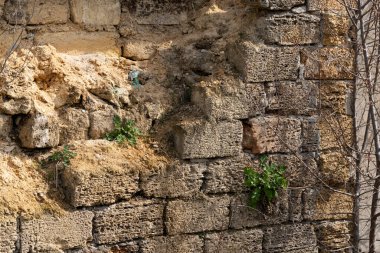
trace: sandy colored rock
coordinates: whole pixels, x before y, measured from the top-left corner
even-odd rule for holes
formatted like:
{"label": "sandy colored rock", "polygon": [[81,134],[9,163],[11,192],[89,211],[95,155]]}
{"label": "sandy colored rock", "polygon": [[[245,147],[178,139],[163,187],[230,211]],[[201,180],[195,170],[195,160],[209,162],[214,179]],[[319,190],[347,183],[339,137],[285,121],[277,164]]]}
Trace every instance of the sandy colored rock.
{"label": "sandy colored rock", "polygon": [[82,109],[70,108],[66,108],[61,110],[59,115],[60,121],[60,144],[68,143],[68,142],[76,140],[83,140],[88,139],[88,133],[90,125],[89,117],[88,112]]}
{"label": "sandy colored rock", "polygon": [[255,44],[249,41],[243,41],[232,45],[228,48],[227,55],[228,60],[233,64],[242,75],[246,82],[260,82],[282,80],[296,80],[298,76],[299,54],[297,48],[285,47],[280,48],[268,46],[261,44]]}
{"label": "sandy colored rock", "polygon": [[255,0],[254,2],[258,4],[259,6],[263,8],[267,8],[271,10],[288,10],[295,6],[299,5],[304,4],[305,0]]}
{"label": "sandy colored rock", "polygon": [[318,240],[319,247],[322,253],[326,253],[334,251],[343,252],[347,252],[343,249],[349,249],[352,245],[351,241],[352,227],[352,223],[345,221],[336,222],[323,222],[316,226],[316,232]]}
{"label": "sandy colored rock", "polygon": [[258,21],[258,28],[260,35],[266,43],[270,44],[289,45],[293,45],[314,44],[320,42],[320,18],[316,16],[307,14],[297,14],[288,13],[284,14],[271,14],[266,16]]}
{"label": "sandy colored rock", "polygon": [[98,139],[105,138],[106,134],[111,132],[114,128],[114,118],[117,114],[115,110],[110,106],[107,106],[101,110],[90,112],[89,116],[90,124],[89,133],[89,137],[93,139]]}
{"label": "sandy colored rock", "polygon": [[92,240],[92,221],[94,214],[88,211],[76,211],[62,217],[44,216],[39,219],[29,220],[31,221],[26,220],[21,222],[21,253],[34,252],[55,251],[68,249],[78,247],[82,247]]}
{"label": "sandy colored rock", "polygon": [[323,22],[323,44],[327,46],[341,45],[345,45],[349,42],[349,38],[348,38],[350,26],[350,20],[348,16],[331,13],[325,13],[327,14],[323,14],[322,18]]}
{"label": "sandy colored rock", "polygon": [[70,0],[71,17],[73,22],[76,23],[88,25],[118,25],[120,21],[121,7],[119,0],[110,0],[106,1],[96,0]]}
{"label": "sandy colored rock", "polygon": [[148,60],[152,58],[156,52],[156,49],[153,43],[145,41],[128,41],[124,44],[123,49],[123,56],[128,59],[130,59],[136,61]]}
{"label": "sandy colored rock", "polygon": [[[347,11],[346,10],[343,4],[338,0],[311,0],[309,1],[308,2],[308,10],[311,11],[331,12],[336,13],[336,12],[340,13],[344,13]],[[350,1],[346,1],[349,3],[350,3]],[[354,2],[353,0],[352,3]]]}
{"label": "sandy colored rock", "polygon": [[321,135],[320,130],[318,126],[318,117],[312,116],[313,117],[308,117],[303,119],[302,122],[302,144],[301,148],[302,152],[315,152],[319,150],[321,141]]}
{"label": "sandy colored rock", "polygon": [[[25,33],[23,29],[13,29],[10,27],[6,28],[2,27],[0,29],[0,58],[1,62],[10,52],[11,51],[13,46],[19,44],[18,37],[19,37],[21,33]],[[2,13],[1,9],[2,9],[0,4],[0,14]]]}
{"label": "sandy colored rock", "polygon": [[262,252],[262,246],[263,234],[261,230],[241,230],[243,231],[226,232],[207,234],[205,238],[205,253],[237,253],[239,252],[244,253],[256,252],[258,253]]}
{"label": "sandy colored rock", "polygon": [[351,176],[350,170],[351,170],[350,166],[350,162],[348,158],[344,156],[344,154],[337,152],[329,152],[325,153],[322,153],[320,157],[320,166],[322,175],[324,181],[330,185],[342,185],[347,184]]}
{"label": "sandy colored rock", "polygon": [[302,144],[301,137],[301,123],[298,119],[279,116],[269,116],[267,117],[259,117],[249,120],[248,124],[244,124],[243,148],[250,150],[255,154],[298,151]]}
{"label": "sandy colored rock", "polygon": [[241,150],[242,132],[243,128],[241,122],[236,121],[230,122],[224,121],[215,125],[207,121],[198,121],[188,122],[184,121],[177,125],[175,132],[175,147],[182,159],[208,158],[232,156],[238,154]]}
{"label": "sandy colored rock", "polygon": [[350,81],[323,81],[320,85],[320,94],[321,106],[326,109],[330,111],[339,113],[344,114],[353,115],[352,108],[351,108],[353,97],[353,93],[352,88],[354,83]]}
{"label": "sandy colored rock", "polygon": [[4,115],[0,114],[0,139],[4,140],[5,139],[9,138],[9,136],[12,130],[13,126],[13,122],[11,117],[7,115]]}
{"label": "sandy colored rock", "polygon": [[18,238],[17,231],[17,223],[15,218],[10,218],[9,220],[1,221],[0,224],[0,246],[1,252],[7,253],[11,253],[15,252],[16,248],[16,242]]}
{"label": "sandy colored rock", "polygon": [[162,220],[164,208],[163,203],[157,200],[143,200],[137,199],[112,205],[102,210],[100,210],[95,213],[94,227],[94,234],[96,243],[101,244],[111,244],[133,239],[163,234],[163,220]]}
{"label": "sandy colored rock", "polygon": [[166,225],[169,236],[182,233],[187,233],[200,232],[212,230],[224,230],[228,228],[229,220],[229,214],[230,198],[226,195],[221,197],[208,197],[204,199],[191,200],[187,201],[179,200],[169,201],[167,208],[167,216]]}
{"label": "sandy colored rock", "polygon": [[343,148],[346,146],[351,146],[353,142],[353,119],[349,116],[336,114],[332,114],[328,112],[321,114],[318,123],[318,127],[320,130],[321,138],[320,149],[322,150],[334,148]]}
{"label": "sandy colored rock", "polygon": [[168,252],[173,253],[195,253],[202,252],[203,248],[203,240],[197,235],[180,235],[176,236],[154,237],[147,239],[142,242],[142,246],[141,253],[166,253]]}
{"label": "sandy colored rock", "polygon": [[23,114],[28,114],[33,108],[32,99],[29,97],[25,97],[23,98],[15,98],[17,99],[12,98],[8,100],[4,101],[5,100],[1,99],[0,100],[3,100],[0,105],[0,111],[6,114],[12,115]]}

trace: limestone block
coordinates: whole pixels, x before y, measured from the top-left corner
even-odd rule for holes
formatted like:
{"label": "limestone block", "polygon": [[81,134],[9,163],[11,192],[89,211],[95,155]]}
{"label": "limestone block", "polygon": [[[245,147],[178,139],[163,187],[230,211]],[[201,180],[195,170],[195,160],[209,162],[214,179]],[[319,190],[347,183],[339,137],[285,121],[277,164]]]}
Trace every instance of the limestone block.
{"label": "limestone block", "polygon": [[167,219],[166,223],[168,234],[172,235],[182,233],[189,233],[213,230],[224,230],[228,228],[229,220],[229,214],[230,198],[226,195],[221,197],[213,197],[188,201],[180,200],[169,201],[167,208]]}
{"label": "limestone block", "polygon": [[336,112],[342,114],[353,115],[353,111],[351,107],[353,98],[353,93],[352,88],[354,83],[350,81],[323,81],[320,85],[320,101],[322,108],[329,110],[327,111]]}
{"label": "limestone block", "polygon": [[13,126],[13,124],[12,117],[7,115],[0,114],[0,139],[4,139],[8,138],[12,130]]}
{"label": "limestone block", "polygon": [[319,150],[321,140],[320,131],[318,127],[318,118],[316,117],[307,117],[309,118],[304,118],[302,121],[302,144],[301,148],[302,152],[315,152]]}
{"label": "limestone block", "polygon": [[148,60],[152,58],[156,52],[156,49],[153,43],[145,41],[127,41],[123,46],[123,57],[136,61]]}
{"label": "limestone block", "polygon": [[[2,61],[3,57],[4,58],[9,54],[15,44],[17,46],[19,43],[18,39],[20,35],[20,34],[25,32],[24,29],[18,28],[11,28],[13,27],[5,28],[1,27],[0,30],[0,60]],[[0,7],[0,16],[1,14],[1,5]]]}
{"label": "limestone block", "polygon": [[77,211],[61,217],[44,216],[39,219],[37,219],[26,221],[22,221],[21,226],[21,253],[34,252],[52,252],[48,250],[57,250],[53,252],[57,252],[59,250],[63,250],[78,247],[83,247],[92,240],[92,225],[93,213],[88,211]]}
{"label": "limestone block", "polygon": [[309,81],[299,81],[295,82],[287,81],[280,81],[278,82],[271,82],[266,84],[266,88],[268,99],[268,109],[278,112],[282,114],[310,115],[315,113],[318,108],[319,87],[317,82]]}
{"label": "limestone block", "polygon": [[267,8],[271,10],[288,10],[295,6],[300,5],[305,3],[305,0],[255,0],[255,2],[259,4],[262,8]]}
{"label": "limestone block", "polygon": [[274,43],[281,45],[295,45],[312,44],[319,43],[320,39],[320,18],[316,16],[308,14],[300,14],[287,13],[283,14],[271,14],[259,19],[258,24],[258,28],[260,35],[264,41],[270,44]]}
{"label": "limestone block", "polygon": [[31,111],[33,107],[33,103],[31,99],[28,97],[25,97],[21,98],[11,98],[4,100],[6,99],[0,99],[0,112],[11,115],[23,114],[27,114]]}
{"label": "limestone block", "polygon": [[[0,222],[0,246],[1,252],[8,253],[12,253],[16,251],[16,242],[18,237],[17,232],[17,224],[16,219],[10,218],[12,219],[3,219],[5,220]],[[6,217],[1,217],[4,218]]]}
{"label": "limestone block", "polygon": [[303,205],[302,198],[304,190],[305,189],[289,189],[287,190],[288,198],[288,203],[289,207],[288,214],[288,220],[291,222],[301,222],[303,219],[303,212],[302,214],[303,209]]}
{"label": "limestone block", "polygon": [[238,121],[226,122],[226,121],[216,124],[206,121],[195,121],[191,122],[182,122],[176,126],[175,133],[175,145],[178,152],[182,159],[209,158],[218,157],[222,157],[238,155],[241,150],[242,135],[243,129],[242,123]]}
{"label": "limestone block", "polygon": [[320,167],[323,179],[327,184],[332,185],[342,185],[347,184],[350,178],[350,162],[348,158],[343,154],[339,152],[325,152],[320,155]]}
{"label": "limestone block", "polygon": [[258,230],[245,230],[229,232],[225,232],[217,233],[207,234],[205,238],[205,253],[249,253],[253,252],[262,253],[262,249],[263,231],[256,229]]}
{"label": "limestone block", "polygon": [[293,225],[281,225],[272,227],[264,228],[263,231],[264,233],[263,248],[265,252],[272,253],[288,252],[301,253],[316,253],[318,252],[316,235],[315,235],[313,227],[309,224],[295,224]]}
{"label": "limestone block", "polygon": [[88,139],[88,133],[90,125],[89,117],[88,112],[82,109],[70,108],[66,108],[61,110],[59,115],[60,123],[60,144],[67,143],[74,140],[83,140]]}
{"label": "limestone block", "polygon": [[263,84],[245,84],[240,80],[223,76],[223,79],[210,82],[201,82],[192,89],[191,99],[193,104],[194,104],[202,110],[204,114],[210,118],[223,119],[244,119],[263,114],[267,103],[266,96]]}
{"label": "limestone block", "polygon": [[[346,10],[344,6],[341,1],[337,0],[309,0],[307,5],[309,11],[315,11],[328,12],[337,13],[337,12],[342,14],[346,12]],[[348,3],[351,1],[347,1]],[[354,3],[354,1],[351,2]]]}
{"label": "limestone block", "polygon": [[189,7],[189,2],[185,0],[167,0],[159,2],[155,0],[123,0],[122,2],[123,12],[130,12],[135,14],[138,16],[148,16],[154,13],[160,13],[164,12],[173,13],[179,13],[185,11]]}
{"label": "limestone block", "polygon": [[349,18],[345,15],[341,15],[332,13],[327,13],[322,15],[323,24],[322,28],[324,29],[322,30],[323,36],[323,44],[327,46],[342,45],[344,45],[348,43],[348,38],[350,26],[350,22]]}
{"label": "limestone block", "polygon": [[[340,221],[336,222],[323,222],[316,226],[316,232],[318,240],[319,247],[321,250],[319,251],[323,253],[334,252],[347,252],[352,245],[351,243],[352,225],[351,223],[344,221]],[[343,250],[347,248],[347,251]]]}
{"label": "limestone block", "polygon": [[283,152],[284,153],[292,151],[296,151],[300,149],[302,143],[301,138],[301,124],[300,120],[293,118],[289,118],[281,116],[276,117],[274,116],[270,116],[266,117],[259,117],[249,120],[248,124],[244,124],[243,148],[250,150],[255,154]]}
{"label": "limestone block", "polygon": [[71,18],[74,23],[82,24],[87,25],[118,25],[120,21],[121,9],[120,0],[109,0],[105,1],[101,0],[70,0],[71,14]]}
{"label": "limestone block", "polygon": [[233,198],[231,202],[231,212],[230,227],[235,229],[250,228],[256,227],[262,225],[274,224],[278,224],[284,222],[288,220],[288,194],[284,191],[280,189],[278,198],[274,202],[269,204],[265,206],[261,204],[256,207],[258,208],[252,208],[248,206],[249,194],[240,194]]}
{"label": "limestone block", "polygon": [[144,200],[137,199],[112,205],[102,210],[100,210],[95,213],[94,226],[94,235],[96,243],[101,244],[110,244],[122,242],[129,240],[148,236],[161,235],[163,234],[163,216],[164,206],[161,201],[151,200]]}
{"label": "limestone block", "polygon": [[298,76],[299,58],[299,53],[297,48],[287,47],[281,47],[281,48],[262,45],[263,44],[255,44],[249,41],[242,41],[244,42],[239,42],[229,47],[227,51],[227,57],[229,60],[237,69],[242,75],[246,82],[260,82],[282,80],[296,80]]}
{"label": "limestone block", "polygon": [[116,114],[116,112],[111,106],[107,106],[101,110],[94,111],[89,113],[90,125],[89,134],[90,138],[95,139],[99,139],[104,138],[107,133],[111,132],[114,128],[114,123],[113,121]]}
{"label": "limestone block", "polygon": [[117,33],[109,32],[96,32],[72,31],[68,31],[66,32],[40,32],[35,35],[35,40],[38,45],[50,44],[56,48],[58,52],[73,54],[103,53],[112,56],[119,56],[121,52],[119,47],[117,44],[117,40],[119,36]]}
{"label": "limestone block", "polygon": [[159,172],[145,170],[141,172],[141,180],[140,185],[145,195],[152,197],[188,197],[192,196],[198,192],[200,192],[203,182],[204,173],[206,170],[206,164],[202,163],[183,163],[179,164],[174,164],[162,171],[157,171]]}
{"label": "limestone block", "polygon": [[304,74],[306,79],[325,80],[350,80],[354,78],[354,52],[348,48],[336,47],[326,47],[322,48],[311,49],[307,50],[305,49],[301,51],[301,61],[304,66],[305,70]]}
{"label": "limestone block", "polygon": [[344,115],[337,114],[333,114],[326,112],[327,113],[322,113],[317,123],[320,130],[321,140],[320,149],[323,150],[334,148],[342,148],[346,146],[351,146],[353,142],[353,121],[352,117]]}
{"label": "limestone block", "polygon": [[5,17],[10,24],[27,24],[31,25],[52,24],[59,24],[66,23],[69,18],[69,5],[68,0],[38,0],[34,1],[22,0],[20,1],[7,1],[5,5]]}
{"label": "limestone block", "polygon": [[203,252],[203,240],[197,235],[181,235],[177,236],[167,236],[153,237],[142,241],[141,253],[168,253],[166,252],[175,253],[194,253]]}

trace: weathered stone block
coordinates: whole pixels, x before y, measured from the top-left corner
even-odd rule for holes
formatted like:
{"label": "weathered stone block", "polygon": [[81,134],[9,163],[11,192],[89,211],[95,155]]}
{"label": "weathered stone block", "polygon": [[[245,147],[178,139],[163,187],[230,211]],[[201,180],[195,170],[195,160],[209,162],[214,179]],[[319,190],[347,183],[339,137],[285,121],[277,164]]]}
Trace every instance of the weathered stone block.
{"label": "weathered stone block", "polygon": [[205,253],[252,253],[250,252],[260,253],[262,252],[262,248],[263,232],[260,230],[240,230],[242,231],[226,232],[207,234],[205,238]]}
{"label": "weathered stone block", "polygon": [[320,156],[320,167],[323,179],[327,184],[332,185],[342,185],[347,184],[350,178],[350,162],[348,158],[344,154],[337,152],[330,152],[326,153],[322,153]]}
{"label": "weathered stone block", "polygon": [[25,24],[33,25],[46,24],[59,24],[66,23],[69,18],[69,5],[68,0],[42,0],[30,1],[26,0],[16,1],[11,0],[6,2],[5,7],[5,17],[10,24],[18,24],[16,25]]}
{"label": "weathered stone block", "polygon": [[353,83],[350,81],[323,81],[320,85],[320,101],[322,108],[332,112],[336,112],[342,114],[353,115],[352,105],[353,95],[352,86],[353,88]]}
{"label": "weathered stone block", "polygon": [[86,211],[78,211],[59,217],[45,216],[41,218],[28,221],[22,221],[21,226],[21,253],[34,252],[47,252],[63,250],[78,247],[84,247],[88,242],[92,240],[92,225],[93,213]]}
{"label": "weathered stone block", "polygon": [[316,117],[307,117],[309,118],[304,118],[302,121],[302,142],[301,151],[304,152],[315,152],[319,150],[321,140],[320,131],[318,127],[318,118]]}
{"label": "weathered stone block", "polygon": [[220,122],[216,125],[206,121],[194,121],[192,122],[183,122],[178,125],[175,130],[175,146],[182,159],[208,158],[232,156],[240,154],[241,149],[242,136],[243,128],[242,123],[237,121],[229,122]]}
{"label": "weathered stone block", "polygon": [[148,60],[152,58],[156,52],[156,49],[153,43],[145,41],[128,41],[124,44],[123,49],[123,57],[136,61]]}
{"label": "weathered stone block", "polygon": [[246,82],[260,82],[282,80],[296,80],[298,76],[299,58],[299,52],[297,48],[287,47],[281,47],[281,48],[262,45],[247,41],[243,41],[232,45],[228,48],[227,55],[229,60],[237,69],[242,75]]}
{"label": "weathered stone block", "polygon": [[329,13],[327,14],[323,14],[322,18],[323,22],[322,30],[323,36],[323,44],[327,46],[342,45],[343,45],[347,44],[349,40],[348,38],[350,26],[350,22],[349,18],[345,15],[333,14],[334,13]]}
{"label": "weathered stone block", "polygon": [[309,224],[296,224],[292,225],[283,225],[266,228],[263,229],[264,233],[263,248],[265,252],[272,253],[288,252],[301,253],[317,253],[318,251],[316,235],[315,235],[313,227]]}
{"label": "weathered stone block", "polygon": [[166,223],[168,234],[173,235],[173,234],[198,232],[214,230],[224,230],[228,228],[229,220],[229,213],[230,199],[227,195],[222,197],[212,197],[203,199],[187,201],[179,200],[169,201],[167,208],[167,219]]}
{"label": "weathered stone block", "polygon": [[259,19],[258,24],[258,29],[261,37],[268,43],[275,43],[281,45],[291,45],[314,44],[320,42],[320,18],[316,16],[307,14],[300,14],[287,13],[283,14],[272,14]]}
{"label": "weathered stone block", "polygon": [[264,112],[267,101],[263,84],[245,84],[240,80],[226,77],[222,79],[210,82],[201,82],[192,89],[192,103],[199,107],[208,117],[219,119],[244,119],[263,114]]}
{"label": "weathered stone block", "polygon": [[22,97],[24,98],[16,98],[4,99],[0,99],[0,111],[6,114],[12,115],[23,114],[27,114],[31,111],[33,107],[33,103],[31,98],[27,97]]}
{"label": "weathered stone block", "polygon": [[302,198],[304,190],[302,189],[289,189],[287,190],[288,196],[288,203],[289,207],[288,214],[288,220],[292,222],[301,222],[303,219],[303,212],[302,214],[303,209],[303,205]]}
{"label": "weathered stone block", "polygon": [[88,133],[90,125],[90,122],[87,110],[72,108],[66,108],[61,110],[59,115],[60,123],[60,144],[68,143],[68,142],[76,140],[84,140],[88,139]]}
{"label": "weathered stone block", "polygon": [[352,145],[353,141],[353,119],[349,116],[337,114],[333,114],[326,112],[328,113],[322,113],[318,121],[318,127],[320,130],[321,138],[320,149],[323,150],[334,148],[343,148]]}
{"label": "weathered stone block", "polygon": [[277,111],[282,114],[290,114],[307,115],[314,114],[318,107],[319,88],[317,82],[309,81],[302,81],[296,82],[283,81],[279,82],[272,82],[266,84],[266,88],[268,99],[268,109],[270,110]]}
{"label": "weathered stone block", "polygon": [[[17,223],[15,218],[10,218],[0,222],[0,248],[1,252],[8,253],[12,253],[16,251],[16,242],[18,237],[17,232]],[[6,217],[1,217],[4,218]]]}
{"label": "weathered stone block", "polygon": [[167,236],[153,237],[142,241],[141,252],[144,253],[168,253],[166,252],[175,253],[194,253],[203,252],[203,240],[197,235],[180,235],[178,236]]}
{"label": "weathered stone block", "polygon": [[111,132],[114,128],[114,119],[115,115],[117,115],[115,110],[110,106],[107,106],[101,110],[97,110],[92,112],[91,111],[89,115],[90,123],[89,134],[90,138],[95,139],[97,139],[104,138],[107,133]]}
{"label": "weathered stone block", "polygon": [[105,1],[99,0],[70,0],[71,14],[72,22],[76,23],[88,25],[118,25],[120,21],[121,9],[120,0],[109,0]]}
{"label": "weathered stone block", "polygon": [[[14,28],[10,27],[7,29],[2,27],[1,29],[0,27],[0,60],[1,60],[7,56],[13,47],[13,45],[18,45],[18,38],[22,32],[24,35],[24,29],[18,28]],[[1,13],[1,5],[0,7],[0,15]]]}
{"label": "weathered stone block", "polygon": [[12,118],[11,116],[5,115],[0,114],[0,139],[4,139],[9,138],[9,136],[11,132],[13,127],[13,123]]}
{"label": "weathered stone block", "polygon": [[304,73],[306,79],[325,80],[340,80],[350,80],[354,78],[354,52],[348,48],[336,47],[326,47],[320,48],[307,50],[305,49],[301,51],[301,61],[305,68]]}
{"label": "weathered stone block", "polygon": [[295,6],[300,5],[305,3],[305,0],[255,0],[255,1],[259,6],[263,8],[267,8],[271,10],[288,10]]}
{"label": "weathered stone block", "polygon": [[163,216],[164,206],[162,202],[153,200],[143,200],[138,199],[112,205],[95,213],[94,226],[94,235],[96,243],[101,244],[110,244],[122,242],[129,240],[148,236],[161,235],[163,234]]}
{"label": "weathered stone block", "polygon": [[250,150],[255,154],[283,152],[298,151],[300,148],[302,143],[301,138],[301,124],[300,120],[293,118],[288,118],[281,116],[276,117],[272,116],[260,117],[251,119],[248,123],[244,125],[243,148]]}
{"label": "weathered stone block", "polygon": [[191,164],[184,163],[180,164],[174,164],[170,166],[163,171],[159,171],[157,172],[145,170],[141,172],[141,188],[144,192],[145,195],[152,197],[189,197],[195,194],[200,192],[203,182],[203,174],[206,170],[206,164],[202,163],[193,163]]}
{"label": "weathered stone block", "polygon": [[352,245],[351,243],[352,225],[351,223],[345,221],[337,222],[323,222],[316,226],[316,232],[318,240],[318,244],[320,249],[320,252],[324,253],[333,252],[349,252]]}
{"label": "weathered stone block", "polygon": [[[342,2],[338,0],[311,0],[307,1],[308,5],[307,6],[309,11],[314,11],[331,12],[335,13],[337,12],[342,13],[346,13],[346,10]],[[350,3],[350,1],[347,1],[347,3]],[[352,3],[354,2],[353,0]]]}
{"label": "weathered stone block", "polygon": [[36,43],[40,45],[47,44],[54,46],[57,50],[59,52],[74,54],[102,53],[106,54],[110,56],[118,56],[121,54],[119,46],[117,44],[117,40],[119,36],[117,33],[109,32],[93,32],[95,33],[80,31],[68,31],[66,32],[57,32],[37,33],[35,37]]}

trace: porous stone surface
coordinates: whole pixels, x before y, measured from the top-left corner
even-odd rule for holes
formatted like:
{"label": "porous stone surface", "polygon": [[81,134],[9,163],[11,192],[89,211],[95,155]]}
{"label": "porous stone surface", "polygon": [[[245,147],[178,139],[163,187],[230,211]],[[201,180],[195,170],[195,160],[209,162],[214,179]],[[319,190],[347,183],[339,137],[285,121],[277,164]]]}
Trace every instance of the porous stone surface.
{"label": "porous stone surface", "polygon": [[229,60],[237,69],[242,75],[246,82],[259,82],[283,80],[296,80],[298,76],[299,58],[299,53],[297,48],[287,47],[280,48],[271,46],[266,46],[262,44],[258,44],[248,41],[240,41],[230,46],[227,52],[227,56]]}
{"label": "porous stone surface", "polygon": [[0,246],[1,252],[7,253],[11,253],[15,252],[16,248],[16,243],[18,236],[17,227],[17,223],[15,218],[7,218],[0,222]]}
{"label": "porous stone surface", "polygon": [[348,158],[343,154],[339,152],[327,152],[321,154],[320,159],[320,166],[322,175],[324,181],[330,185],[343,185],[348,182],[351,176],[350,162]]}
{"label": "porous stone surface", "polygon": [[271,10],[287,10],[295,6],[300,5],[305,3],[305,0],[256,0],[254,1],[260,5],[258,6],[264,7],[262,8],[267,8]]}
{"label": "porous stone surface", "polygon": [[295,45],[314,44],[320,42],[320,18],[317,16],[306,14],[300,14],[286,13],[284,14],[276,14],[268,15],[262,18],[258,22],[258,28],[259,32],[264,41],[270,44],[289,45]]}
{"label": "porous stone surface", "polygon": [[[329,12],[336,13],[344,14],[346,11],[344,6],[343,3],[338,0],[310,0],[306,3],[308,3],[308,10],[311,11]],[[347,3],[350,3],[350,1],[347,1]]]}
{"label": "porous stone surface", "polygon": [[164,206],[162,202],[157,200],[149,200],[136,199],[125,202],[112,205],[104,209],[95,212],[94,227],[94,235],[96,243],[101,244],[112,244],[122,242],[133,239],[163,234],[163,219]]}
{"label": "porous stone surface", "polygon": [[203,251],[203,240],[200,236],[196,235],[180,235],[178,236],[164,236],[154,237],[147,239],[142,242],[141,251],[143,253],[165,253],[169,252],[174,253],[197,253]]}
{"label": "porous stone surface", "polygon": [[156,49],[153,43],[146,41],[128,41],[124,44],[123,48],[123,52],[122,53],[125,58],[130,59],[136,61],[148,60],[152,58],[155,54],[156,53]]}
{"label": "porous stone surface", "polygon": [[6,114],[12,115],[23,114],[28,114],[32,109],[33,108],[32,101],[29,97],[22,97],[20,98],[10,98],[5,100],[1,99],[2,101],[0,105],[0,111]]}
{"label": "porous stone surface", "polygon": [[210,158],[231,156],[239,154],[241,150],[241,145],[243,129],[242,123],[238,121],[227,122],[227,121],[215,125],[207,121],[196,121],[192,122],[183,122],[177,125],[175,131],[175,145],[182,159]]}
{"label": "porous stone surface", "polygon": [[288,252],[301,253],[318,253],[317,239],[313,229],[312,225],[308,224],[295,224],[293,225],[283,225],[265,228],[263,231],[264,233],[263,248],[265,252],[272,253]]}
{"label": "porous stone surface", "polygon": [[226,232],[207,234],[205,237],[205,243],[204,252],[209,253],[223,253],[240,252],[244,253],[255,252],[259,253],[262,252],[262,248],[263,232],[257,229],[255,230],[245,230],[230,232]]}
{"label": "porous stone surface", "polygon": [[321,114],[317,123],[318,127],[320,130],[321,137],[320,150],[323,150],[335,148],[340,150],[346,146],[351,146],[353,142],[353,121],[352,117],[345,115],[336,114],[332,114],[327,112]]}
{"label": "porous stone surface", "polygon": [[58,251],[78,247],[83,247],[93,239],[92,234],[92,221],[94,214],[88,211],[78,211],[63,215],[62,217],[44,216],[39,219],[21,221],[21,232],[20,236],[21,240],[21,253],[34,252],[60,252]]}
{"label": "porous stone surface", "polygon": [[88,135],[90,124],[89,116],[87,111],[83,109],[70,108],[66,108],[61,110],[59,114],[60,124],[60,144],[67,143],[71,141],[78,140],[84,140],[88,138]]}
{"label": "porous stone surface", "polygon": [[303,119],[302,122],[302,142],[301,151],[304,152],[315,152],[319,150],[321,141],[321,132],[318,126],[318,117],[312,116],[313,117],[308,117]]}
{"label": "porous stone surface", "polygon": [[322,108],[329,110],[327,111],[336,112],[342,114],[353,115],[353,111],[351,107],[352,102],[353,98],[353,93],[352,88],[354,83],[350,81],[324,81],[320,83],[320,101]]}
{"label": "porous stone surface", "polygon": [[338,221],[336,222],[322,222],[321,224],[317,225],[315,229],[318,240],[318,245],[320,249],[320,252],[327,253],[327,252],[338,251],[345,252],[345,249],[349,249],[352,245],[351,243],[352,223],[345,221]]}
{"label": "porous stone surface", "polygon": [[13,124],[12,117],[8,116],[9,115],[4,115],[0,114],[0,139],[4,139],[8,138],[12,130],[13,126]]}
{"label": "porous stone surface", "polygon": [[[17,38],[21,35],[19,34],[24,34],[24,29],[20,28],[6,27],[2,27],[0,30],[1,30],[0,37],[0,60],[2,60],[6,58],[6,57],[10,52],[10,50],[15,43],[17,43]],[[0,16],[2,12],[1,4],[0,7]]]}
{"label": "porous stone surface", "polygon": [[71,18],[74,23],[89,25],[118,25],[120,21],[121,9],[120,0],[110,0],[106,1],[98,0],[70,0]]}
{"label": "porous stone surface", "polygon": [[323,31],[322,29],[323,37],[323,44],[327,46],[342,45],[346,45],[349,41],[348,37],[350,26],[351,26],[349,18],[345,15],[333,13],[326,13],[322,15],[323,25]]}
{"label": "porous stone surface", "polygon": [[89,131],[89,135],[92,139],[96,139],[103,138],[114,129],[114,118],[117,114],[115,110],[110,106],[106,106],[103,109],[94,111],[89,113],[90,126]]}
{"label": "porous stone surface", "polygon": [[301,137],[301,123],[299,119],[277,116],[268,116],[266,117],[260,117],[252,118],[244,127],[243,147],[255,154],[269,153],[298,151],[302,144]]}
{"label": "porous stone surface", "polygon": [[214,230],[224,230],[228,228],[229,222],[229,214],[230,198],[226,195],[221,197],[207,197],[204,199],[199,199],[187,201],[179,200],[169,201],[167,208],[166,219],[166,225],[168,234],[173,235],[175,234],[200,232]]}

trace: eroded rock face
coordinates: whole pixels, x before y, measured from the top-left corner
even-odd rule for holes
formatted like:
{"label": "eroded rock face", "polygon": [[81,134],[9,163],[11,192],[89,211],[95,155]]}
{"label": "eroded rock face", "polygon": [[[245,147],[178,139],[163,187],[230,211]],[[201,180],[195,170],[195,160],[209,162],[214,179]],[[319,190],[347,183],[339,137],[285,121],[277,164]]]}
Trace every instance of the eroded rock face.
{"label": "eroded rock face", "polygon": [[106,1],[92,0],[70,0],[71,15],[73,22],[81,24],[90,25],[118,25],[120,21],[121,6],[119,0],[110,0]]}

